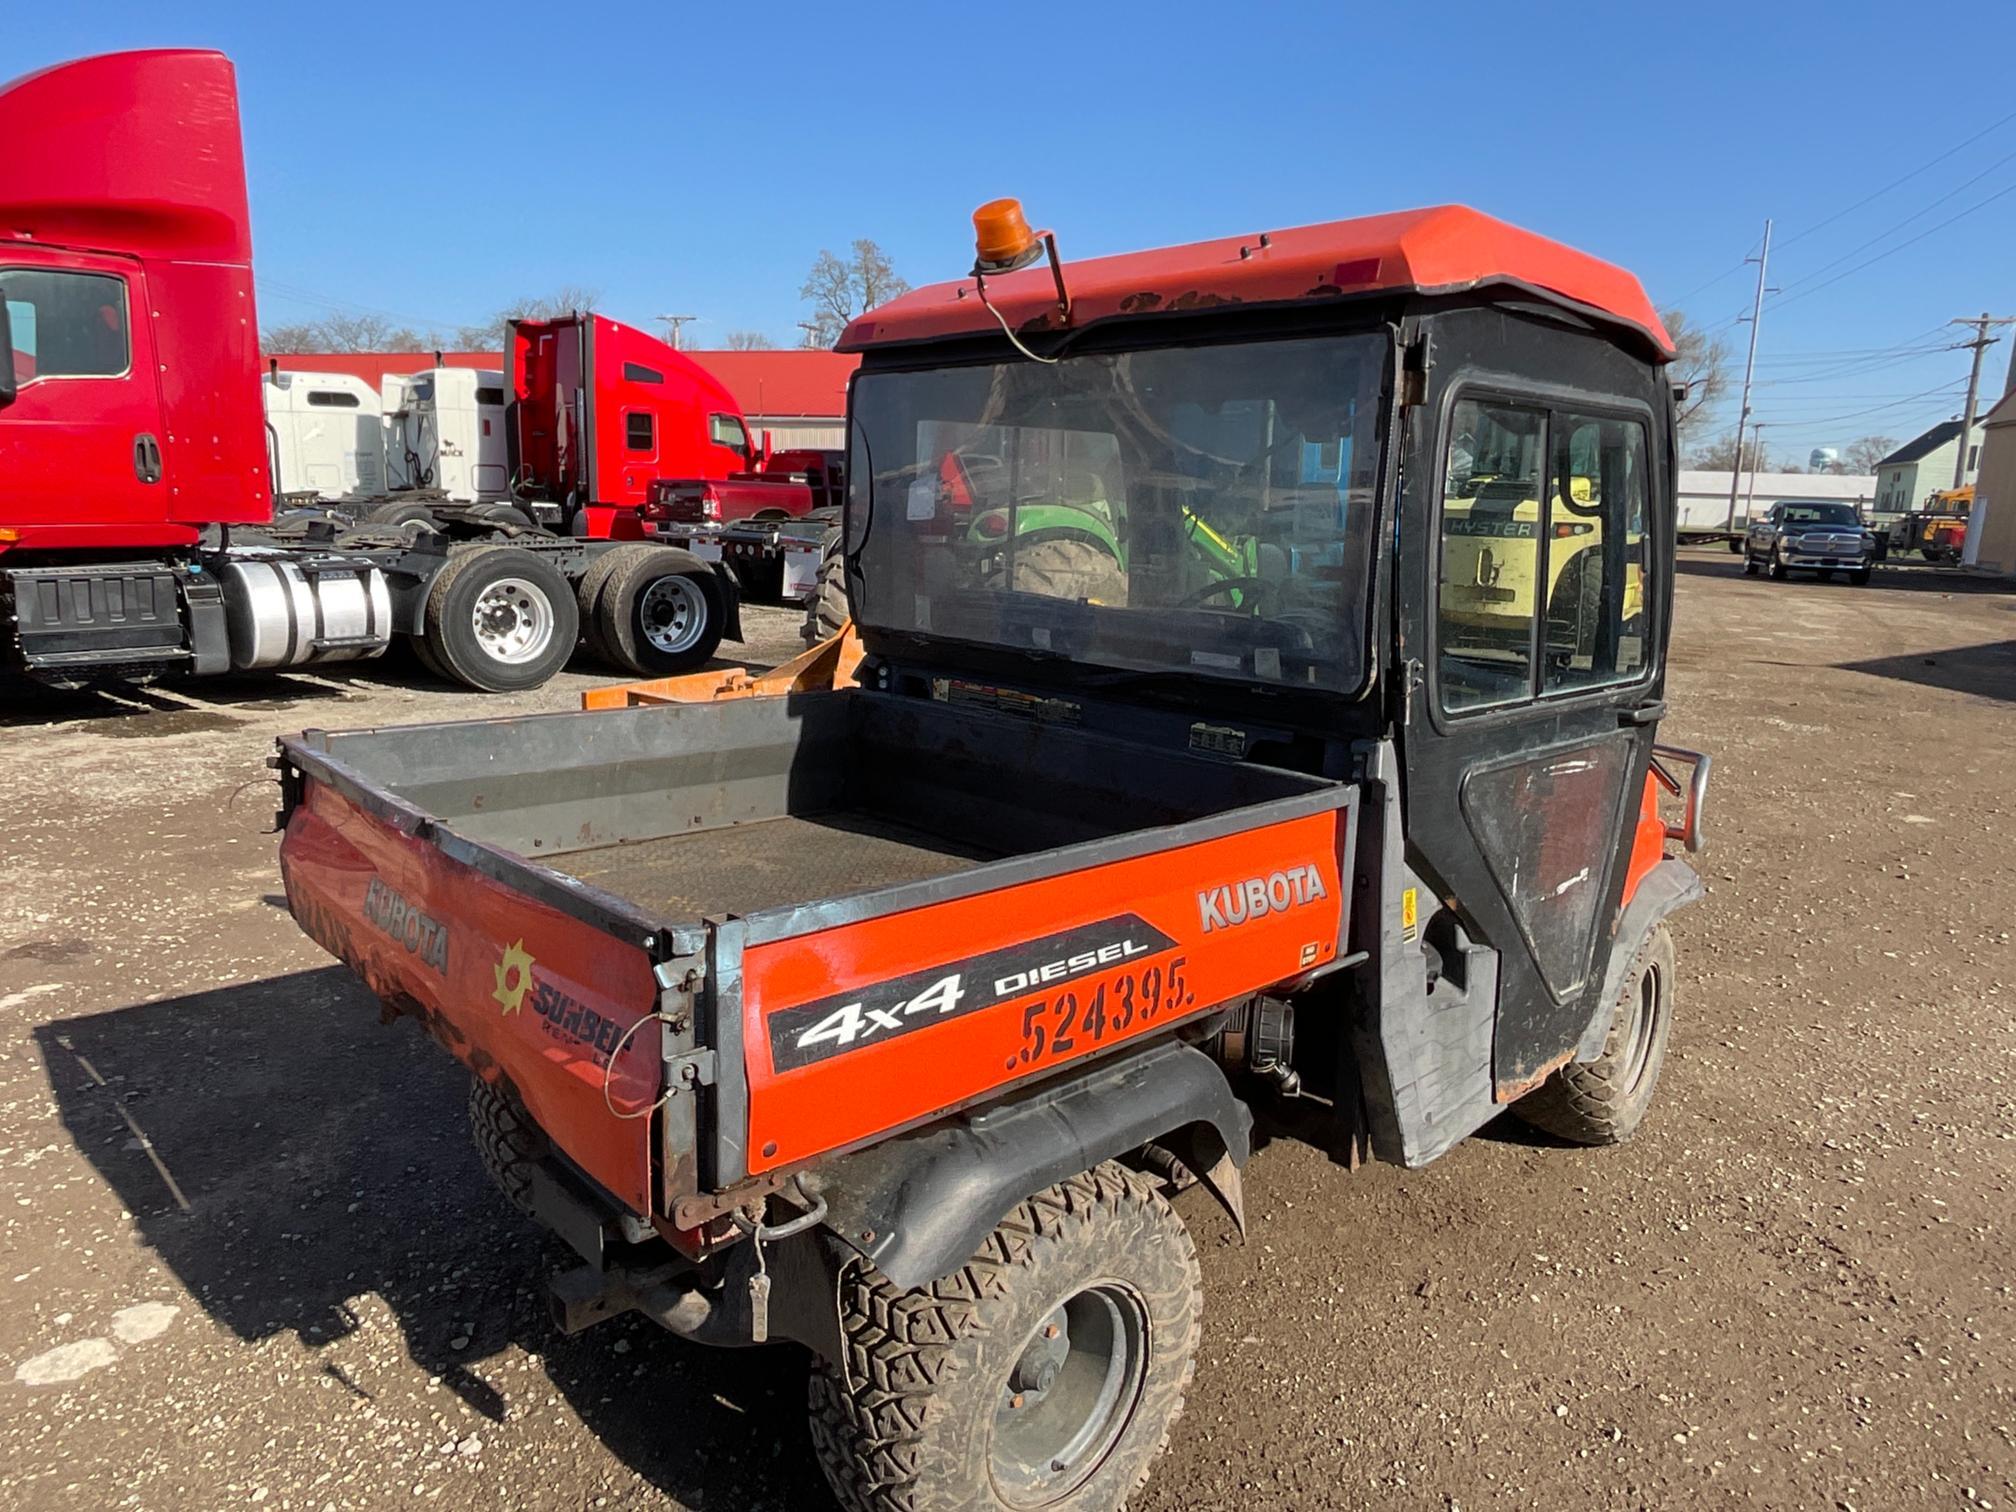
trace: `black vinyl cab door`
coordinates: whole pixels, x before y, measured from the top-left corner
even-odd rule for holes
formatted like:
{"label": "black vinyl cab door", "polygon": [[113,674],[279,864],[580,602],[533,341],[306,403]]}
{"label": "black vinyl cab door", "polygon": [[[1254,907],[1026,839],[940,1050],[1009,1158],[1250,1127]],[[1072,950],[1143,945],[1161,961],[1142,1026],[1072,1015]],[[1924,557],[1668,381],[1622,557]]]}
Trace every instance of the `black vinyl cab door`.
{"label": "black vinyl cab door", "polygon": [[1575,332],[1505,311],[1461,310],[1427,319],[1431,380],[1405,431],[1395,577],[1396,645],[1407,700],[1401,732],[1409,858],[1470,937],[1500,953],[1493,1068],[1498,1100],[1516,1098],[1569,1055],[1588,1023],[1605,967],[1659,705],[1671,554],[1653,545],[1671,539],[1669,411],[1654,367],[1594,333]]}

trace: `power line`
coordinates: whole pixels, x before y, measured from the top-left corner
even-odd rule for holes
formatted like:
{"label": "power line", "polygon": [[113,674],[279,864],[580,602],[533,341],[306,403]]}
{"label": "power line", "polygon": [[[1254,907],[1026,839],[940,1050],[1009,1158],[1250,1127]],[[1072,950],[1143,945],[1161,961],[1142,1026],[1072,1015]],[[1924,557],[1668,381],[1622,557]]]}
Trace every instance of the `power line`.
{"label": "power line", "polygon": [[2010,162],[2016,160],[2016,152],[2012,152],[1963,182],[1850,251],[1792,281],[1784,287],[1788,290],[1795,289],[1874,246]]}
{"label": "power line", "polygon": [[1860,410],[1827,416],[1800,418],[1795,422],[1803,426],[1815,427],[1900,408],[1917,400],[1929,399],[1933,396],[1956,397],[1960,384],[1956,381],[1939,388],[1929,389],[1897,401]]}
{"label": "power line", "polygon": [[1927,357],[1958,349],[1956,344],[1950,343],[1935,347],[1927,347],[1905,355],[1873,361],[1865,360],[1796,376],[1760,380],[1759,387],[1778,387],[1844,380],[1867,376],[1922,361]]}
{"label": "power line", "polygon": [[1849,215],[1963,150],[2005,125],[2016,121],[2016,112],[2012,112],[1930,160],[1812,226],[1783,241],[1780,248],[1791,245]]}
{"label": "power line", "polygon": [[2012,183],[1989,197],[1933,226],[1921,233],[1837,274],[1832,278],[1776,301],[1774,309],[1826,289],[1836,283],[1926,239],[1962,219],[2016,191],[2016,183]]}
{"label": "power line", "polygon": [[340,312],[375,315],[383,318],[435,327],[452,327],[473,322],[446,320],[387,310],[337,298],[285,282],[261,276],[257,285],[260,291],[275,293],[284,299],[318,306]]}
{"label": "power line", "polygon": [[[2011,112],[1973,135],[1863,197],[1780,242],[1781,251],[1864,207],[1950,158],[2002,127],[2016,121],[2016,112]],[[1671,301],[1676,306],[1741,271],[1751,260],[1753,254],[1746,254],[1745,258]]]}

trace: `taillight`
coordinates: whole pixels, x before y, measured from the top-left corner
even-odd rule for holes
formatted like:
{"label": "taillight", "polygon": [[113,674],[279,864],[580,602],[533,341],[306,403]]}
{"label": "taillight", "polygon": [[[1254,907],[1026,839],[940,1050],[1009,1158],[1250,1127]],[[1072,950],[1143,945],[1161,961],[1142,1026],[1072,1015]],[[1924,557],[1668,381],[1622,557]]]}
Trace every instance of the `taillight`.
{"label": "taillight", "polygon": [[703,519],[713,521],[722,519],[722,504],[711,487],[703,490],[701,496],[701,514]]}

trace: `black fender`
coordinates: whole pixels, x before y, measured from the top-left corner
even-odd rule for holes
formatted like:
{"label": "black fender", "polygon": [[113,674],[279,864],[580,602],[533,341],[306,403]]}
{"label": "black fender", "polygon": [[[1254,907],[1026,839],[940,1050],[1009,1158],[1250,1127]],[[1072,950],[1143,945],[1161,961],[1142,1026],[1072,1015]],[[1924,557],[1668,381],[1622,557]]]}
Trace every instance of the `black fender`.
{"label": "black fender", "polygon": [[1199,1175],[1243,1228],[1237,1172],[1249,1156],[1252,1117],[1216,1061],[1186,1043],[1167,1041],[1058,1079],[979,1112],[934,1124],[841,1158],[816,1173],[816,1191],[828,1203],[828,1226],[844,1243],[877,1266],[898,1289],[914,1289],[948,1274],[972,1256],[990,1231],[1017,1203],[1057,1182],[1152,1142],[1168,1145]]}
{"label": "black fender", "polygon": [[1629,903],[1621,910],[1600,992],[1595,998],[1591,1017],[1580,1039],[1575,1056],[1576,1062],[1592,1062],[1602,1054],[1620,992],[1653,929],[1670,914],[1704,895],[1705,887],[1691,865],[1669,856],[1656,864],[1640,881]]}

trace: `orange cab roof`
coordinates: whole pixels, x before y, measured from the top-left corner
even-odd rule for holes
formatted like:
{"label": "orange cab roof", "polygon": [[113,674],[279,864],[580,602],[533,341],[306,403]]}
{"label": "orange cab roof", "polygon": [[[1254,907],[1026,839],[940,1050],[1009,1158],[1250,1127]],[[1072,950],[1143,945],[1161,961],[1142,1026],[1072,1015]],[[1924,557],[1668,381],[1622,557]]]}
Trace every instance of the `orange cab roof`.
{"label": "orange cab roof", "polygon": [[[1244,235],[1140,252],[1063,262],[1075,328],[1112,316],[1191,310],[1223,305],[1299,302],[1374,291],[1457,292],[1494,284],[1526,287],[1573,307],[1595,312],[1644,333],[1664,359],[1672,354],[1671,339],[1637,278],[1621,268],[1464,206],[1440,206],[1274,231]],[[854,319],[837,345],[842,352],[997,329],[969,279],[922,287]],[[1050,268],[1042,261],[1028,268],[987,279],[987,296],[1016,331],[1053,325],[1057,301]]]}

